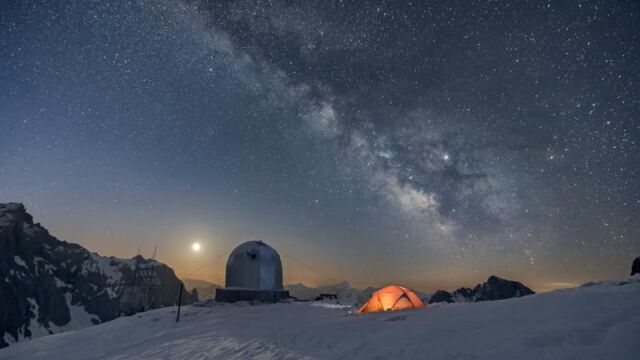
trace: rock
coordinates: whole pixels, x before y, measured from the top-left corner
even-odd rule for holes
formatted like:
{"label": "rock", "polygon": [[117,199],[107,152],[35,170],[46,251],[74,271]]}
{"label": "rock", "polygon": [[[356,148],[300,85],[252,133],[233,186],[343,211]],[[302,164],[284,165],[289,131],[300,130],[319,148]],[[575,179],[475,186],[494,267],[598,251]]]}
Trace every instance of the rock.
{"label": "rock", "polygon": [[429,303],[444,302],[474,302],[498,300],[529,295],[534,294],[535,292],[519,282],[504,279],[491,275],[486,282],[477,285],[473,288],[460,288],[451,293],[443,290],[439,290],[430,298]]}
{"label": "rock", "polygon": [[640,257],[638,257],[633,261],[631,275],[640,274]]}
{"label": "rock", "polygon": [[519,282],[503,279],[496,276],[490,276],[486,282],[482,284],[479,290],[476,301],[485,301],[505,299],[514,297],[518,297],[535,294],[535,292]]}
{"label": "rock", "polygon": [[452,294],[447,291],[443,290],[437,290],[431,297],[428,302],[429,304],[445,302],[450,303],[454,301],[453,298]]}

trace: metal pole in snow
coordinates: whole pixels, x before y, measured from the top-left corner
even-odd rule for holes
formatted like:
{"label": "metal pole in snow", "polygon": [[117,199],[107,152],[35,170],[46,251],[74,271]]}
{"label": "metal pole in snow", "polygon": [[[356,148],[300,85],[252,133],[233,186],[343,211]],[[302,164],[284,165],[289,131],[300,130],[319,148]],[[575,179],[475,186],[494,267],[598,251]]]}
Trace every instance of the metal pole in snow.
{"label": "metal pole in snow", "polygon": [[181,281],[180,286],[178,303],[178,306],[176,322],[179,322],[180,318],[181,303],[182,295],[184,285]]}

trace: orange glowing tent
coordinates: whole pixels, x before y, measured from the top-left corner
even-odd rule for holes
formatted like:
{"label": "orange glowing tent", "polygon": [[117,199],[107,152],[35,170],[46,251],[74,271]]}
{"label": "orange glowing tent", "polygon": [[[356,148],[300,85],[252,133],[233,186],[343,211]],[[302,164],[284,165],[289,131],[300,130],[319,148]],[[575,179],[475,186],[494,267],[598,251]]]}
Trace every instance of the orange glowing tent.
{"label": "orange glowing tent", "polygon": [[357,311],[361,313],[366,312],[391,311],[414,308],[422,308],[426,306],[414,292],[404,287],[400,286],[390,285],[373,292],[370,299]]}

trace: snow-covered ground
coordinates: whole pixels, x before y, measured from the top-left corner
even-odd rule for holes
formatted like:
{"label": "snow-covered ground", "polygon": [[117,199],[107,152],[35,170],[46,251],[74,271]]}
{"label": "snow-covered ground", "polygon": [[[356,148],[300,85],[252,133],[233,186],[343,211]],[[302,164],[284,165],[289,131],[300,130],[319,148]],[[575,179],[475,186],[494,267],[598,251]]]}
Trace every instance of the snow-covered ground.
{"label": "snow-covered ground", "polygon": [[254,306],[244,305],[189,306],[184,308],[181,323],[175,323],[175,308],[166,308],[116,320],[81,330],[48,336],[18,344],[0,350],[0,359],[269,359],[297,359],[306,358],[329,359],[557,359],[640,359],[640,275],[636,277],[501,301],[430,306],[424,309],[372,314],[355,314],[341,307],[320,306],[316,303],[297,303]]}

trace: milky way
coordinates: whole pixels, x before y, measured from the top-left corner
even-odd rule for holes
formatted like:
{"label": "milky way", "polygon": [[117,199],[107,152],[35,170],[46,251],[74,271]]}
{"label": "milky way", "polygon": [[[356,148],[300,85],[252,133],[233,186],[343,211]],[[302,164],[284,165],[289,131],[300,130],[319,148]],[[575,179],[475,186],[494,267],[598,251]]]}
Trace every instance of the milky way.
{"label": "milky way", "polygon": [[[203,256],[212,256],[240,241],[258,237],[322,270],[325,280],[285,264],[285,276],[292,281],[320,281],[341,277],[366,286],[396,281],[425,289],[470,284],[493,273],[524,280],[541,289],[623,274],[640,250],[640,122],[637,118],[640,107],[640,7],[637,2],[557,1],[509,4],[489,2],[314,2],[192,1],[32,3],[24,0],[0,4],[0,117],[3,139],[0,145],[0,201],[21,201],[58,236],[104,253],[128,257],[139,245],[165,248],[165,259],[183,273],[192,268],[187,248],[195,236],[203,242]],[[217,280],[221,272],[215,269],[203,276]]]}

